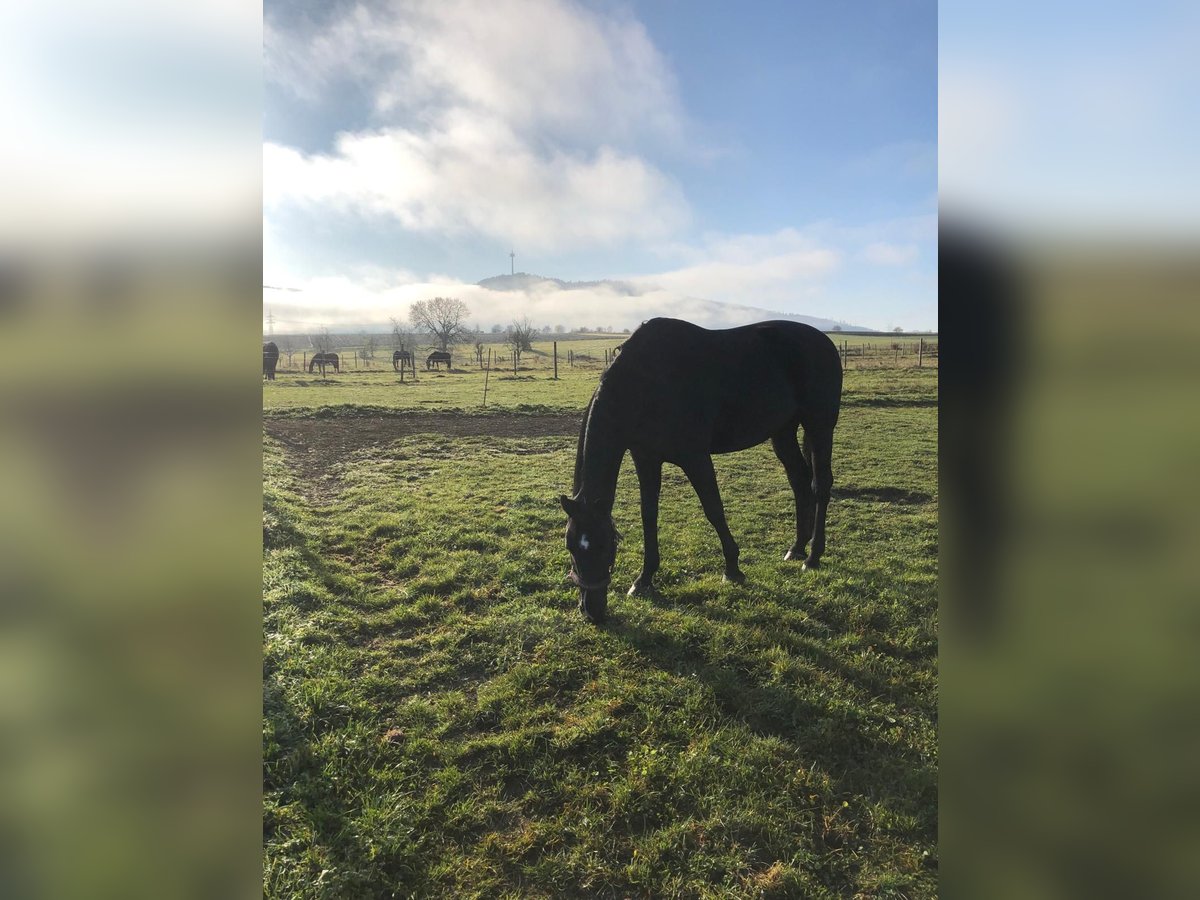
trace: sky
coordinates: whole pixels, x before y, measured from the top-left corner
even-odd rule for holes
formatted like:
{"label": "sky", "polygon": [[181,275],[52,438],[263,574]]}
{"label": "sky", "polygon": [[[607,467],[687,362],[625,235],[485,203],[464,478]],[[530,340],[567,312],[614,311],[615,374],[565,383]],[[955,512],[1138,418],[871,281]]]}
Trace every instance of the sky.
{"label": "sky", "polygon": [[[267,0],[264,7],[264,286],[264,302],[279,332],[385,323],[415,300],[437,295],[463,298],[480,328],[528,314],[537,322],[628,327],[653,315],[679,315],[713,327],[735,323],[698,299],[884,329],[924,330],[937,328],[937,6],[924,0],[843,3],[560,0],[389,0],[327,3]],[[494,292],[474,283],[510,270],[572,281],[616,279],[629,287],[619,296],[602,291]]]}
{"label": "sky", "polygon": [[1138,3],[1098,3],[1069,0],[1048,4],[1031,0],[1012,0],[1006,4],[942,3],[939,18],[939,186],[942,209],[957,217],[967,213],[989,225],[1046,240],[1184,238],[1191,244],[1200,230],[1200,69],[1195,62],[1200,39],[1200,7],[1189,0],[1148,0]]}

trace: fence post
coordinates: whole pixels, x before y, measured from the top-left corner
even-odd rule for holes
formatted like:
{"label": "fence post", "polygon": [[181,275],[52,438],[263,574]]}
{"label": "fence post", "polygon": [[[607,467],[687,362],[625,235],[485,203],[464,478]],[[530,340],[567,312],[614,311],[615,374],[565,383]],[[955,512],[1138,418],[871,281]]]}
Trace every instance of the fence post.
{"label": "fence post", "polygon": [[923,367],[923,360],[924,342],[923,337],[919,342],[918,367]]}
{"label": "fence post", "polygon": [[492,349],[489,347],[488,354],[487,368],[485,372],[485,385],[483,399],[483,407],[486,408],[486,401],[488,386],[488,382],[490,378],[490,372],[492,357]]}
{"label": "fence post", "polygon": [[557,343],[555,340],[553,343],[553,351],[554,373],[554,380],[558,380],[558,366],[557,347]]}

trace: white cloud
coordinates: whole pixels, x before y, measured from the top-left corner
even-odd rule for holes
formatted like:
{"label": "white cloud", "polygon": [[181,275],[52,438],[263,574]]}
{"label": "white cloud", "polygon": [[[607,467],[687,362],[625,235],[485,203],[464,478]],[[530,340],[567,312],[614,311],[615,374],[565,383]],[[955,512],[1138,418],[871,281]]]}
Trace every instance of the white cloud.
{"label": "white cloud", "polygon": [[[936,216],[920,216],[844,227],[826,222],[763,234],[710,234],[696,244],[662,244],[662,268],[651,274],[608,273],[617,283],[563,291],[548,281],[520,291],[492,291],[445,275],[417,274],[399,270],[363,269],[333,279],[277,278],[275,282],[304,288],[303,293],[265,296],[278,319],[336,325],[385,324],[390,316],[404,314],[410,302],[439,294],[461,297],[472,310],[475,325],[487,327],[527,315],[538,324],[602,324],[624,329],[656,315],[684,318],[709,327],[727,327],[771,317],[774,313],[800,314],[858,325],[928,327],[936,322],[936,271],[933,267]],[[548,272],[552,275],[571,277],[569,272]]]}
{"label": "white cloud", "polygon": [[335,153],[308,155],[284,146],[268,143],[264,148],[264,203],[269,212],[291,204],[326,211],[389,218],[414,231],[452,234],[473,233],[520,243],[533,252],[633,239],[661,239],[685,224],[689,213],[679,187],[643,160],[603,146],[587,154],[556,151],[540,156],[499,121],[464,113],[447,116],[442,128],[421,133],[399,128],[339,136]]}
{"label": "white cloud", "polygon": [[651,275],[633,277],[627,280],[643,286],[660,288],[676,294],[697,296],[725,302],[746,303],[756,296],[759,302],[779,302],[795,296],[799,287],[816,281],[834,271],[840,263],[840,253],[833,247],[817,242],[790,227],[771,234],[711,235],[698,247],[676,245],[673,249],[684,264],[678,268]]}
{"label": "white cloud", "polygon": [[267,78],[309,99],[343,79],[356,80],[369,95],[381,121],[395,124],[446,107],[467,108],[502,120],[518,133],[570,141],[624,143],[636,136],[679,137],[683,117],[672,73],[636,18],[614,11],[602,13],[565,0],[396,0],[374,7],[359,4],[316,29],[303,23],[284,24],[268,17],[265,42]]}
{"label": "white cloud", "polygon": [[267,22],[266,75],[308,101],[349,80],[369,94],[375,127],[338,136],[333,152],[308,155],[282,145],[266,144],[264,158],[265,201],[269,211],[293,204],[324,211],[393,219],[413,231],[452,234],[471,233],[520,243],[531,251],[546,251],[633,240],[663,239],[688,223],[689,210],[679,186],[646,157],[644,147],[680,145],[682,116],[671,73],[639,23],[624,15],[603,14],[560,0],[513,0],[484,4],[459,0],[402,0],[381,8],[355,7],[315,31]]}
{"label": "white cloud", "polygon": [[464,301],[470,310],[470,325],[487,331],[494,324],[507,325],[511,320],[527,317],[538,326],[562,324],[568,328],[584,325],[631,329],[655,315],[682,318],[707,327],[730,327],[764,319],[771,313],[769,308],[716,303],[667,289],[652,288],[633,294],[605,285],[581,289],[563,290],[545,286],[515,291],[492,291],[477,285],[432,280],[387,286],[367,284],[353,278],[341,277],[302,281],[302,293],[269,292],[264,306],[274,314],[277,333],[312,333],[322,326],[354,328],[365,326],[386,328],[391,317],[404,318],[411,302],[437,295],[453,296]]}
{"label": "white cloud", "polygon": [[615,284],[563,291],[546,282],[522,291],[500,292],[431,275],[418,280],[405,271],[364,270],[350,277],[289,280],[289,285],[303,287],[303,293],[265,297],[279,319],[321,323],[383,323],[392,315],[403,315],[409,303],[439,293],[451,293],[468,303],[477,327],[527,316],[539,324],[604,324],[619,328],[632,327],[652,316],[675,316],[711,327],[725,327],[762,319],[764,311],[794,310],[796,299],[819,291],[824,279],[838,269],[843,254],[836,248],[816,241],[791,228],[769,234],[711,235],[699,246],[676,245],[670,250],[681,265],[650,275],[626,276]]}

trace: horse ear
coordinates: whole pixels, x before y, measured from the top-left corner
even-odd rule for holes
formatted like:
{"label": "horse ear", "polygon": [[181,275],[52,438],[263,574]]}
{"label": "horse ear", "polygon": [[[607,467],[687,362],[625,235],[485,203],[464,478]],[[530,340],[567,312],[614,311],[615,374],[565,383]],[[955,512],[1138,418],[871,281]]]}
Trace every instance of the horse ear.
{"label": "horse ear", "polygon": [[581,514],[581,503],[571,498],[564,494],[559,497],[560,504],[569,517],[576,518]]}

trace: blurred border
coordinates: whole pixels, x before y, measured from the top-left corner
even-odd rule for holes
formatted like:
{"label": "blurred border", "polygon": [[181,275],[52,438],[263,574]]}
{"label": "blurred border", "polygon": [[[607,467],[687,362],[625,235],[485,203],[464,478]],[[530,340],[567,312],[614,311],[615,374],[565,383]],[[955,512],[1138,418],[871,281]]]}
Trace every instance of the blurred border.
{"label": "blurred border", "polygon": [[253,897],[261,891],[260,349],[261,269],[260,7],[222,2],[198,5],[117,1],[112,4],[8,5],[0,16],[0,91],[8,117],[0,154],[0,417],[0,490],[5,498],[0,535],[0,895],[12,897]]}
{"label": "blurred border", "polygon": [[1195,413],[1200,367],[1200,186],[1196,107],[1200,86],[1194,55],[1200,33],[1195,5],[944,4],[940,5],[941,341],[941,875],[945,897],[1191,897],[1200,881],[1198,806],[1200,799],[1200,674],[1194,656],[1200,629],[1200,581],[1192,561],[1198,541],[1200,422]]}

